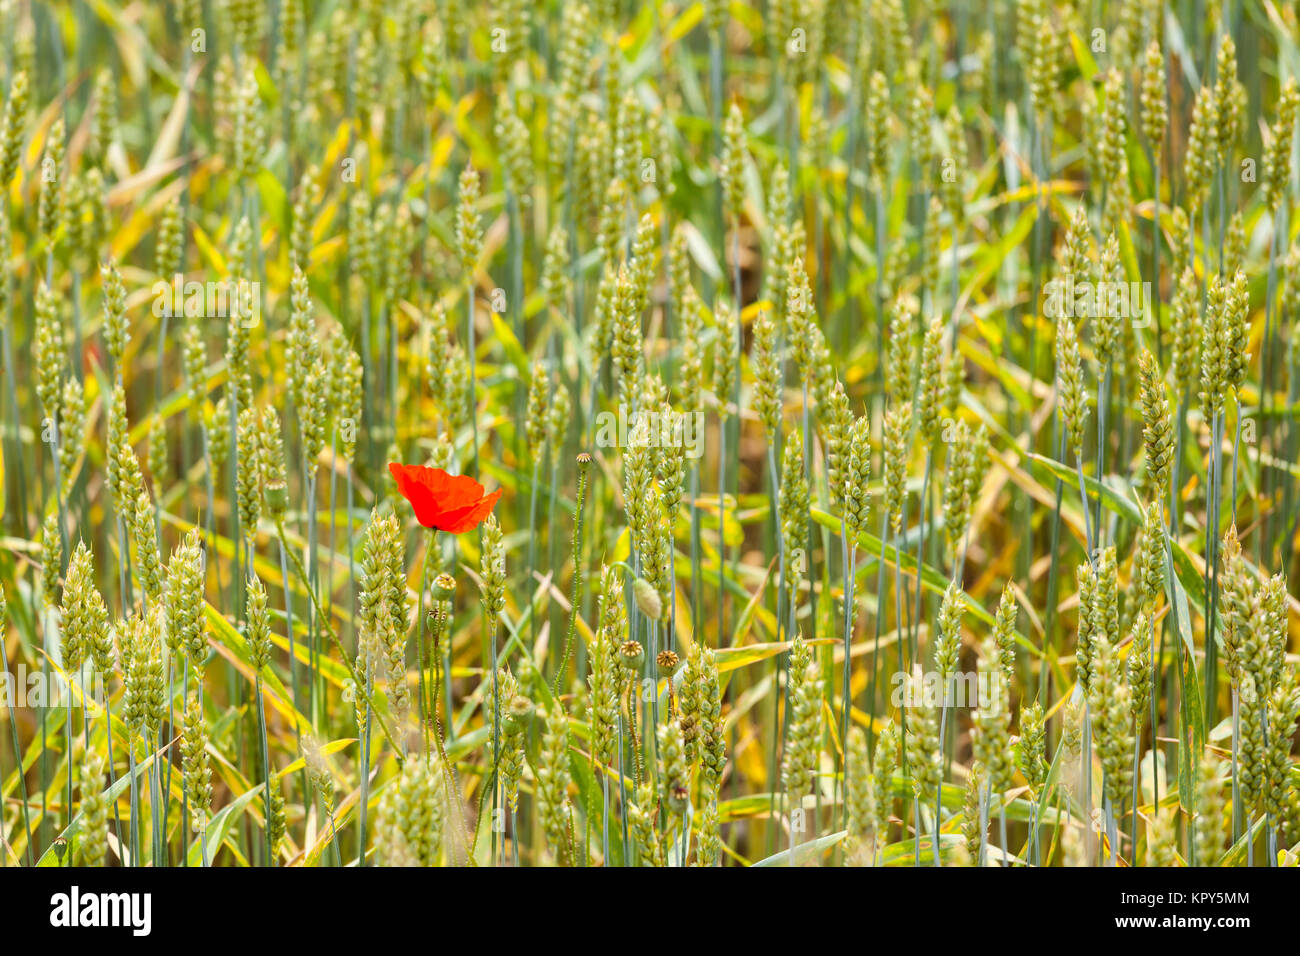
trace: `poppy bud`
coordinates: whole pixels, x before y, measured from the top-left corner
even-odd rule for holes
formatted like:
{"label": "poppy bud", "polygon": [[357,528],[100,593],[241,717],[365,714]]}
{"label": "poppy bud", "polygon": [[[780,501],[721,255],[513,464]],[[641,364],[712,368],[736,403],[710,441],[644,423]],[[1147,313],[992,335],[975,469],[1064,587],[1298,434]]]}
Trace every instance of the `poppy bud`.
{"label": "poppy bud", "polygon": [[637,578],[633,583],[633,593],[636,605],[642,613],[652,620],[659,620],[662,613],[662,602],[656,589],[649,582],[642,578]]}

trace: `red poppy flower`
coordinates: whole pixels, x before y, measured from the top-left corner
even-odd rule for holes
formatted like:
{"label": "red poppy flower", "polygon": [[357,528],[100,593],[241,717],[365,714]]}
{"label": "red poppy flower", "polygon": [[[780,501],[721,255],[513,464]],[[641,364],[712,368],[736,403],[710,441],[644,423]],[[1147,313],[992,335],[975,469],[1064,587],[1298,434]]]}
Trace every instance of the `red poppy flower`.
{"label": "red poppy flower", "polygon": [[458,534],[474,529],[488,516],[502,493],[501,488],[490,494],[474,479],[463,475],[451,475],[441,469],[393,462],[389,464],[389,470],[396,480],[399,492],[409,501],[421,526]]}

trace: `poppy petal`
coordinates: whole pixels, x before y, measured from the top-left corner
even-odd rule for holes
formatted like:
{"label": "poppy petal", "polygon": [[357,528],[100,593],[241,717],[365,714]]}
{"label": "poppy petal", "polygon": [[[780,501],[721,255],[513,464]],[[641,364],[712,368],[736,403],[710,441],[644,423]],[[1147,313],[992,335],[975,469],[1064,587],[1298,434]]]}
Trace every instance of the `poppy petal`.
{"label": "poppy petal", "polygon": [[412,506],[418,522],[425,527],[433,527],[438,515],[442,509],[429,485],[410,473],[419,466],[404,466],[397,463],[390,463],[390,470],[397,482],[399,492],[405,497]]}
{"label": "poppy petal", "polygon": [[435,494],[443,511],[449,511],[471,506],[481,500],[485,493],[484,487],[471,477],[464,475],[450,475],[442,472],[440,484]]}
{"label": "poppy petal", "polygon": [[502,489],[498,489],[465,509],[461,509],[458,513],[439,516],[439,528],[449,533],[459,534],[476,528],[491,512],[502,493]]}
{"label": "poppy petal", "polygon": [[463,475],[452,475],[441,469],[391,462],[389,469],[397,483],[399,491],[413,507],[418,521],[423,526],[458,534],[476,527],[490,512],[502,493],[500,489],[490,495],[485,495],[483,486],[471,477]]}

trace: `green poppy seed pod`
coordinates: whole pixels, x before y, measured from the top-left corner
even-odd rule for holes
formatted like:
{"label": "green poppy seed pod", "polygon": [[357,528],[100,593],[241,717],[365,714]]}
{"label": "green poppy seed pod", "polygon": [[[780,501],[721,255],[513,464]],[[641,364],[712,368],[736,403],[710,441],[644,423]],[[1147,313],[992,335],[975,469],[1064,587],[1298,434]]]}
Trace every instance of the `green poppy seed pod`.
{"label": "green poppy seed pod", "polygon": [[631,671],[639,671],[645,660],[645,654],[644,649],[640,643],[634,640],[629,640],[622,643],[619,648],[619,660],[623,667]]}
{"label": "green poppy seed pod", "polygon": [[662,678],[670,678],[675,674],[679,664],[679,659],[677,654],[670,650],[663,650],[656,657],[656,666],[658,674]]}

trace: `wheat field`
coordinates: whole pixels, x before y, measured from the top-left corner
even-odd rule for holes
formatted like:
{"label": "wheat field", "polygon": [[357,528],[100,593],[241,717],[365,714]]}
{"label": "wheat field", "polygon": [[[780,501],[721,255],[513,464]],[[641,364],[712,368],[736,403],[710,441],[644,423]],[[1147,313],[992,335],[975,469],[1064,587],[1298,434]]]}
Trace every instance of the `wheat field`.
{"label": "wheat field", "polygon": [[972,0],[492,1],[0,1],[0,537],[0,864],[6,867],[691,866],[1271,867],[1300,865],[1300,600],[1300,464],[1300,243],[1294,239],[1300,16],[1276,0]]}

